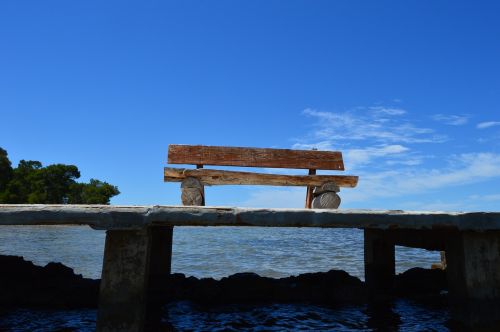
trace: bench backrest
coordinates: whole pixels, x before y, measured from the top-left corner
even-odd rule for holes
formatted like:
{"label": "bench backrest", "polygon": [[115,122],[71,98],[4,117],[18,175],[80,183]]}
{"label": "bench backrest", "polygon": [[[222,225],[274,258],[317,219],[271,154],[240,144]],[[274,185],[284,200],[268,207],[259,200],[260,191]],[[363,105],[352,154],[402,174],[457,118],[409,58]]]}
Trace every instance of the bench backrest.
{"label": "bench backrest", "polygon": [[[184,205],[204,205],[205,200],[204,185],[238,185],[242,184],[257,185],[307,186],[306,201],[305,207],[310,208],[314,206],[320,208],[337,208],[340,203],[340,198],[336,193],[341,189],[338,187],[355,187],[358,181],[358,176],[324,175],[316,175],[316,170],[327,170],[344,171],[344,165],[341,152],[333,151],[300,150],[261,148],[192,145],[169,145],[168,164],[187,164],[196,165],[196,169],[173,168],[169,167],[164,167],[164,182],[182,182],[182,201]],[[289,175],[221,170],[203,169],[204,165],[217,166],[227,166],[275,168],[309,169],[308,175]]]}
{"label": "bench backrest", "polygon": [[226,166],[277,168],[336,170],[339,171],[344,170],[344,165],[341,152],[335,151],[325,151],[303,150],[259,148],[239,147],[205,146],[203,145],[169,145],[168,156],[168,164],[182,164],[203,165]]}

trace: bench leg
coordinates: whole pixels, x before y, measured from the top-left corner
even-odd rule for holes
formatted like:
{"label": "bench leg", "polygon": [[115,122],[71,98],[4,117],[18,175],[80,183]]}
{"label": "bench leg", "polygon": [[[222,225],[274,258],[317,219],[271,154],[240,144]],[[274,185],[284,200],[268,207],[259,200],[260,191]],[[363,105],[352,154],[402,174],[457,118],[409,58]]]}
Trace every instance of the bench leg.
{"label": "bench leg", "polygon": [[447,264],[447,274],[449,289],[449,296],[452,307],[452,317],[470,328],[500,330],[500,232],[463,232],[451,234],[448,238],[446,254]]}
{"label": "bench leg", "polygon": [[106,232],[106,239],[99,299],[99,306],[97,320],[97,332],[120,331],[140,331],[144,330],[149,272],[151,241],[151,235],[148,229],[141,230],[111,230]]}
{"label": "bench leg", "polygon": [[181,201],[184,206],[205,206],[205,201],[204,186],[201,181],[196,178],[192,177],[187,177],[182,181],[181,186]]}
{"label": "bench leg", "polygon": [[365,281],[368,289],[371,294],[374,295],[386,293],[392,289],[395,272],[395,247],[394,243],[387,235],[388,231],[373,229],[364,229],[364,249],[365,271]]}

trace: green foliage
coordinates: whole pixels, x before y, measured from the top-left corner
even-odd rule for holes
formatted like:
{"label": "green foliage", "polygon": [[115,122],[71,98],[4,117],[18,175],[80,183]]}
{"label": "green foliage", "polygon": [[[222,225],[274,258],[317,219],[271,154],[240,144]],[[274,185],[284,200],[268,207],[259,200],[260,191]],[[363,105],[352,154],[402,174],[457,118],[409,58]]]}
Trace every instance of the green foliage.
{"label": "green foliage", "polygon": [[6,186],[10,181],[12,177],[13,171],[10,160],[8,159],[8,155],[6,150],[0,148],[0,193],[4,191],[6,187]]}
{"label": "green foliage", "polygon": [[73,165],[56,164],[43,167],[39,161],[31,161],[21,160],[17,168],[12,169],[10,160],[8,159],[6,151],[0,148],[0,203],[6,203],[19,204],[23,203],[36,204],[59,204],[63,203],[76,204],[109,204],[110,198],[120,193],[117,187],[95,179],[91,179],[89,183],[80,183],[75,181],[80,177],[80,173],[77,167]]}
{"label": "green foliage", "polygon": [[70,194],[68,195],[68,199],[69,203],[74,204],[109,204],[110,198],[120,193],[117,187],[101,181],[95,179],[91,179],[89,183],[74,183],[70,188]]}

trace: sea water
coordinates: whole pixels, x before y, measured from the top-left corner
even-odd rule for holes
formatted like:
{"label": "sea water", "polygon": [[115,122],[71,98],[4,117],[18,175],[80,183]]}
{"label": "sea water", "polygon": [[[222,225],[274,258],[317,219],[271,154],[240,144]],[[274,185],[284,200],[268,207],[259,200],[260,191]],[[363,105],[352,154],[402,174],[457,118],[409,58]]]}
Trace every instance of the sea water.
{"label": "sea water", "polygon": [[[229,227],[176,227],[174,231],[172,271],[190,276],[219,278],[240,272],[254,272],[262,276],[277,278],[309,272],[327,271],[331,269],[341,269],[363,280],[363,231],[354,229]],[[381,314],[375,310],[362,306],[335,308],[295,304],[280,304],[261,306],[230,306],[207,309],[188,303],[180,302],[165,307],[165,315],[173,326],[180,330],[239,330],[243,329],[260,330],[322,330],[361,331],[377,329],[373,322],[385,322],[383,328],[402,330],[446,330],[445,323],[448,316],[447,308],[428,307],[410,301],[400,300]],[[50,262],[60,262],[74,269],[76,273],[89,278],[100,278],[105,236],[105,232],[94,230],[86,226],[0,226],[0,255],[19,255],[42,266]],[[54,311],[50,310],[20,310],[0,313],[0,329],[49,331],[58,330],[92,331],[95,323],[95,310]],[[429,267],[440,260],[439,253],[418,249],[396,247],[396,271],[400,273],[412,267]]]}

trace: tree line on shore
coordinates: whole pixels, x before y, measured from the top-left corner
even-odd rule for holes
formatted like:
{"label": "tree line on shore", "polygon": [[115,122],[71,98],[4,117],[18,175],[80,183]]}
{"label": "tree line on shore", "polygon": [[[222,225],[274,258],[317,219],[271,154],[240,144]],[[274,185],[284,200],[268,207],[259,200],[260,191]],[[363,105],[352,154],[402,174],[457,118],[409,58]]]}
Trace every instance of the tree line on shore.
{"label": "tree line on shore", "polygon": [[73,165],[57,164],[43,166],[41,162],[30,160],[21,160],[16,168],[13,168],[10,160],[9,160],[7,151],[0,147],[0,203],[13,204],[91,204],[110,204],[110,198],[120,193],[117,187],[105,182],[95,179],[90,179],[89,183],[76,182],[76,179],[80,178],[80,173],[77,167]]}

